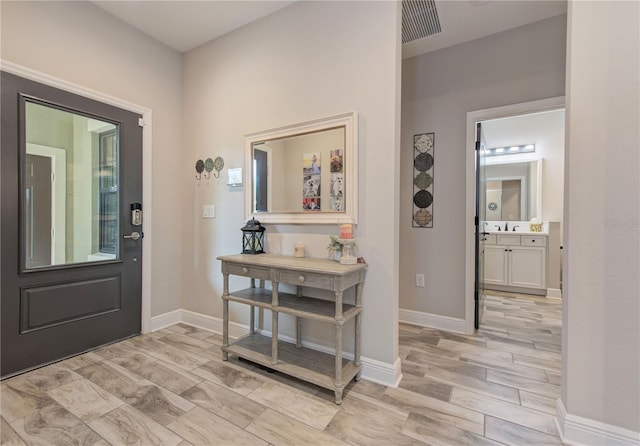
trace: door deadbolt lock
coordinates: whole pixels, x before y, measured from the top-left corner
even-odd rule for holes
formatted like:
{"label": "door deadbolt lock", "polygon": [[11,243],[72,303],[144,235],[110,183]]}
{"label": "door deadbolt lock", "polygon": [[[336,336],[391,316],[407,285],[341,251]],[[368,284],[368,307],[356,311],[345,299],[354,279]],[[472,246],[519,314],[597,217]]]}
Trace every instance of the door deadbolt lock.
{"label": "door deadbolt lock", "polygon": [[131,206],[131,225],[134,226],[141,226],[142,224],[142,207],[140,203],[132,203]]}

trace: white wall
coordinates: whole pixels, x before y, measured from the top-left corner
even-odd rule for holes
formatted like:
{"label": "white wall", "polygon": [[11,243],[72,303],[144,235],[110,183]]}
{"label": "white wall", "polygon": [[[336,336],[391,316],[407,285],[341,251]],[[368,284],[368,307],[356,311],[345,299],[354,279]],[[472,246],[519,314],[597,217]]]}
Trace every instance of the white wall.
{"label": "white wall", "polygon": [[[566,15],[562,15],[463,44],[404,60],[402,77],[402,125],[400,203],[401,252],[400,267],[400,308],[461,319],[465,318],[465,248],[466,134],[466,112],[564,95]],[[413,134],[435,131],[434,198],[434,213],[433,228],[412,228],[412,186]],[[414,285],[416,272],[425,274],[426,287],[417,289]]]}
{"label": "white wall", "polygon": [[[567,122],[565,210],[565,284],[563,304],[563,352],[562,403],[569,416],[561,425],[566,439],[586,444],[624,444],[593,437],[604,422],[603,430],[621,434],[631,444],[637,444],[640,437],[640,179],[639,127],[640,111],[640,2],[582,2],[569,3],[567,78]],[[585,432],[582,426],[597,428]],[[613,427],[625,429],[618,432]]]}
{"label": "white wall", "polygon": [[[542,220],[562,222],[563,212],[564,166],[564,136],[565,114],[564,110],[555,110],[547,112],[531,114],[503,119],[485,121],[483,125],[488,147],[499,147],[534,143],[536,147],[535,156],[543,157],[542,170]],[[518,155],[507,155],[491,157],[497,160],[502,159],[511,159]]]}
{"label": "white wall", "polygon": [[158,242],[153,244],[151,277],[152,287],[151,315],[157,315],[180,308],[182,250],[181,246],[182,218],[179,212],[182,197],[181,182],[182,167],[187,160],[182,150],[182,98],[181,94],[182,68],[180,54],[172,50],[87,2],[4,2],[0,3],[1,13],[1,55],[2,59],[153,110],[153,218],[152,236]]}
{"label": "white wall", "polygon": [[[211,156],[224,156],[226,168],[243,166],[244,134],[355,110],[359,115],[359,223],[353,234],[358,240],[357,254],[364,257],[369,265],[363,296],[362,355],[391,365],[397,357],[398,260],[399,96],[400,78],[399,3],[373,2],[298,2],[269,16],[186,53],[184,57],[184,71],[186,164],[182,174],[184,190],[182,212],[186,218],[183,230],[184,262],[182,267],[184,308],[216,317],[222,317],[222,277],[216,256],[240,252],[243,221],[243,194],[215,182],[196,186],[190,174],[196,159]],[[268,225],[268,248],[271,253],[293,254],[293,241],[304,242],[308,256],[325,257],[329,234],[338,233],[338,226],[304,225]],[[305,328],[306,339],[332,346],[333,333],[326,324],[309,324]],[[247,323],[248,317],[246,307],[231,305],[231,320]],[[211,220],[200,219],[202,204],[215,203],[218,216]],[[246,279],[231,280],[231,288],[246,286]],[[284,333],[291,335],[291,325],[281,322]]]}

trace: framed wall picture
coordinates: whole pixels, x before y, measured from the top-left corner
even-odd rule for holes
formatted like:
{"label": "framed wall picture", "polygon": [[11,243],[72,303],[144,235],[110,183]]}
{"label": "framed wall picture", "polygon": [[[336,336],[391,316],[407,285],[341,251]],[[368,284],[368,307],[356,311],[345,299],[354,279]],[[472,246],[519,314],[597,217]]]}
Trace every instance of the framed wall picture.
{"label": "framed wall picture", "polygon": [[421,133],[414,135],[413,139],[414,155],[413,205],[412,227],[423,228],[433,228],[434,174],[434,163],[435,133]]}

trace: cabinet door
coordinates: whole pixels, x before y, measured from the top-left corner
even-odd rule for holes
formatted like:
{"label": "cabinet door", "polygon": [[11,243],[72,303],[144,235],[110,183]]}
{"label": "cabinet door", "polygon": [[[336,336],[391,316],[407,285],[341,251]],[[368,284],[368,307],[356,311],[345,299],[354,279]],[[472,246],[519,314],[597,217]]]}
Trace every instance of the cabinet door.
{"label": "cabinet door", "polygon": [[509,285],[533,288],[546,288],[546,252],[545,248],[523,247],[510,247],[510,258]]}
{"label": "cabinet door", "polygon": [[491,284],[498,285],[507,285],[507,248],[503,246],[495,246],[485,245],[484,254],[484,281],[485,285],[490,286]]}

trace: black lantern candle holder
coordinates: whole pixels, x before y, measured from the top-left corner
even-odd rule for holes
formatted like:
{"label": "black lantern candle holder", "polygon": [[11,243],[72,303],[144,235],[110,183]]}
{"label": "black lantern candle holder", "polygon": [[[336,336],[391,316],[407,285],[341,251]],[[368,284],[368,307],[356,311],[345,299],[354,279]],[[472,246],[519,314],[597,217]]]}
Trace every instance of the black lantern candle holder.
{"label": "black lantern candle holder", "polygon": [[245,226],[241,228],[243,234],[242,239],[243,249],[242,254],[259,254],[264,253],[264,235],[265,227],[262,226],[259,221],[252,218]]}

